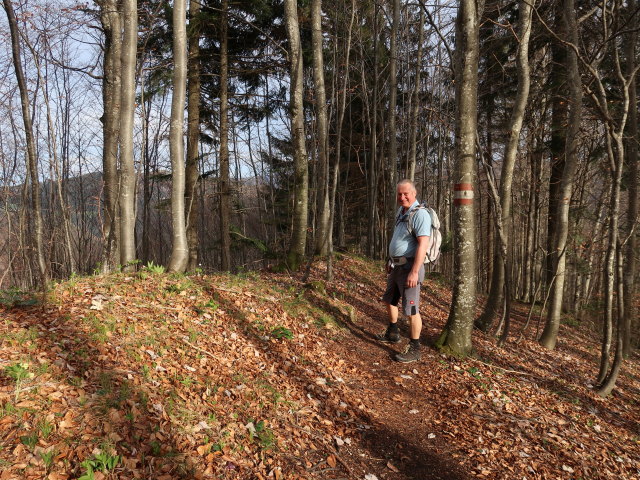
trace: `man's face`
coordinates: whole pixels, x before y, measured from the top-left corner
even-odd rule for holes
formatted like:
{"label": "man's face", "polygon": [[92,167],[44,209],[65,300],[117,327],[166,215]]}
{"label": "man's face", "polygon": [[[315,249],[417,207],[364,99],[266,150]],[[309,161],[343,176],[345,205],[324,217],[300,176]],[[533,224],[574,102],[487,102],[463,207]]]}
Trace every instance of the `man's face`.
{"label": "man's face", "polygon": [[415,202],[416,198],[416,190],[409,184],[400,184],[397,188],[397,200],[398,204],[404,208],[408,208]]}

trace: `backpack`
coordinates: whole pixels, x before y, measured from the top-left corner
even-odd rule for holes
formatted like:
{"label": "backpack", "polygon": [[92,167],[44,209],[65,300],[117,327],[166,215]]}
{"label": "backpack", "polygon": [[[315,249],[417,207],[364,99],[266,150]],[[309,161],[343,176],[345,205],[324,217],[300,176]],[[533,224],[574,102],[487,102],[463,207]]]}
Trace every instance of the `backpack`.
{"label": "backpack", "polygon": [[[442,235],[440,231],[440,222],[437,214],[433,208],[429,207],[425,204],[420,204],[412,209],[409,213],[407,220],[407,228],[409,233],[415,236],[412,224],[413,215],[420,209],[425,209],[431,218],[431,227],[430,244],[424,260],[424,264],[435,263],[439,257],[442,241]],[[398,211],[398,216],[402,215],[402,207],[400,207]]]}

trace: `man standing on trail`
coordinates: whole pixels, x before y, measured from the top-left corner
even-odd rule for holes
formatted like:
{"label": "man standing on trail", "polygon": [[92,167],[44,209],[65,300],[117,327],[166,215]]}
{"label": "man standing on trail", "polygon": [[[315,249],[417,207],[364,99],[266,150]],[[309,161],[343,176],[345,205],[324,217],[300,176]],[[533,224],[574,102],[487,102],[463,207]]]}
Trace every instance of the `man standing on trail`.
{"label": "man standing on trail", "polygon": [[388,306],[389,324],[385,332],[376,336],[379,341],[386,343],[400,343],[398,324],[398,301],[402,298],[403,311],[410,319],[410,342],[405,352],[396,354],[394,358],[397,362],[407,363],[420,360],[420,335],[422,328],[422,321],[419,311],[420,287],[424,277],[424,261],[429,245],[431,230],[431,217],[416,199],[416,189],[412,180],[404,179],[397,184],[397,201],[400,206],[396,216],[394,232],[389,246],[389,259],[386,267],[388,275],[387,287],[382,299]]}

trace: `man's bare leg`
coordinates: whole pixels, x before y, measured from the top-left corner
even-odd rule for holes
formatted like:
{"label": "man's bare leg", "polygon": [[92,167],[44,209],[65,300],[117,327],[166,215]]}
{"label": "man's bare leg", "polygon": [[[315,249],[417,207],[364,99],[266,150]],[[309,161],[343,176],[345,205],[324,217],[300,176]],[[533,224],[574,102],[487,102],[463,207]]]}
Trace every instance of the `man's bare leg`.
{"label": "man's bare leg", "polygon": [[[422,323],[421,316],[418,312],[418,314],[410,316],[410,339],[419,339],[421,333],[422,327]],[[396,309],[396,315],[397,313],[397,307]]]}
{"label": "man's bare leg", "polygon": [[398,307],[390,304],[387,304],[388,308],[388,313],[389,321],[392,325],[393,324],[397,323],[398,319],[399,311]]}

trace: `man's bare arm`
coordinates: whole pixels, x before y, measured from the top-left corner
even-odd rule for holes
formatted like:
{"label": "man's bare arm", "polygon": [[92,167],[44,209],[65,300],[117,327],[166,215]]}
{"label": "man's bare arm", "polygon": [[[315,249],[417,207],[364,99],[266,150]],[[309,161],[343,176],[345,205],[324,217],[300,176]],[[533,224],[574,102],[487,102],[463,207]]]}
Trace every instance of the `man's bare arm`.
{"label": "man's bare arm", "polygon": [[418,246],[415,253],[414,263],[412,267],[412,273],[418,273],[420,268],[424,262],[424,260],[430,244],[430,236],[420,236],[416,238],[419,245]]}
{"label": "man's bare arm", "polygon": [[430,240],[430,236],[417,236],[418,247],[417,247],[411,271],[407,278],[407,287],[411,288],[416,286],[418,284],[419,272],[420,269],[423,264],[425,257],[429,247]]}

